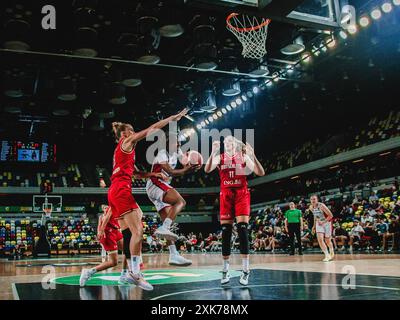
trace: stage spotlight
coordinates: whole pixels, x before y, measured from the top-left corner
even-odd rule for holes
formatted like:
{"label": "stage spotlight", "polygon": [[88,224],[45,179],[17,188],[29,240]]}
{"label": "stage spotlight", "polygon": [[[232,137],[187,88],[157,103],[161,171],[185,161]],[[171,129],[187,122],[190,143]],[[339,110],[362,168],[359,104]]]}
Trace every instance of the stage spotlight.
{"label": "stage spotlight", "polygon": [[212,116],[211,115],[208,119],[211,124],[214,120]]}
{"label": "stage spotlight", "polygon": [[329,39],[327,42],[327,46],[330,48],[334,48],[336,45],[336,40],[334,39]]}
{"label": "stage spotlight", "polygon": [[203,121],[200,123],[201,127],[205,127],[206,125],[205,121]]}
{"label": "stage spotlight", "polygon": [[222,115],[223,115],[221,111],[218,111],[217,114],[218,117],[222,117]]}
{"label": "stage spotlight", "polygon": [[287,72],[289,74],[290,74],[294,72],[294,70],[293,66],[289,65],[286,66]]}
{"label": "stage spotlight", "polygon": [[254,86],[252,90],[254,94],[257,94],[259,91],[259,89],[256,85],[255,88]]}
{"label": "stage spotlight", "polygon": [[358,30],[356,25],[351,25],[353,26],[349,26],[348,31],[350,34],[355,35],[353,34],[357,33]]}
{"label": "stage spotlight", "polygon": [[342,30],[339,32],[339,36],[343,39],[344,39],[344,40],[348,38],[348,36],[346,32]]}
{"label": "stage spotlight", "polygon": [[217,114],[213,114],[212,118],[215,120],[219,119],[218,118]]}
{"label": "stage spotlight", "polygon": [[303,62],[307,63],[311,61],[311,57],[309,53],[304,53],[302,56],[302,58]]}
{"label": "stage spotlight", "polygon": [[383,4],[382,5],[381,7],[383,12],[387,13],[391,12],[393,8],[391,3],[387,2]]}
{"label": "stage spotlight", "polygon": [[230,105],[227,105],[226,108],[227,111],[231,111],[232,109]]}
{"label": "stage spotlight", "polygon": [[273,84],[271,80],[267,80],[266,85],[270,87],[270,86],[274,85]]}
{"label": "stage spotlight", "polygon": [[371,17],[375,20],[377,20],[381,18],[382,14],[382,12],[378,9],[374,9],[371,13]]}
{"label": "stage spotlight", "polygon": [[362,27],[367,27],[370,23],[370,19],[366,16],[364,16],[360,18],[359,23]]}
{"label": "stage spotlight", "polygon": [[400,4],[400,0],[393,0],[393,4],[396,6],[399,6]]}
{"label": "stage spotlight", "polygon": [[245,103],[247,100],[247,96],[246,95],[242,95],[241,98]]}
{"label": "stage spotlight", "polygon": [[199,123],[197,126],[198,131],[199,130],[203,128],[202,127]]}
{"label": "stage spotlight", "polygon": [[249,90],[249,92],[248,90],[246,94],[249,99],[250,99],[254,96],[252,91]]}
{"label": "stage spotlight", "polygon": [[234,102],[231,102],[231,106],[232,108],[236,108],[237,106],[238,105]]}
{"label": "stage spotlight", "polygon": [[241,105],[242,104],[242,100],[239,98],[237,99],[235,100],[237,101],[235,101],[237,105]]}
{"label": "stage spotlight", "polygon": [[205,121],[204,119],[205,124],[208,125],[211,123],[206,119]]}
{"label": "stage spotlight", "polygon": [[221,109],[221,110],[223,114],[227,114],[227,110],[224,108]]}

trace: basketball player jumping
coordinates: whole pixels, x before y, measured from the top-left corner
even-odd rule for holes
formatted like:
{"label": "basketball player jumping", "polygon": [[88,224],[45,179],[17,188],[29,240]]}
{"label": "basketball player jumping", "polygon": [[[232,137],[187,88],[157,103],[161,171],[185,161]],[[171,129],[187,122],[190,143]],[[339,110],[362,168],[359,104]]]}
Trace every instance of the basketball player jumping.
{"label": "basketball player jumping", "polygon": [[151,178],[147,181],[146,190],[148,196],[154,205],[162,220],[163,224],[155,231],[155,235],[166,239],[170,254],[169,257],[169,265],[186,266],[191,265],[192,261],[180,256],[175,245],[178,236],[170,230],[171,226],[177,215],[184,209],[186,202],[176,189],[170,185],[172,177],[182,176],[187,173],[191,172],[200,168],[200,166],[196,166],[189,163],[181,169],[175,169],[178,161],[181,159],[183,154],[178,139],[177,134],[169,132],[164,148],[159,150],[153,162],[152,169],[152,173],[162,173],[170,178],[167,183],[156,177]]}
{"label": "basketball player jumping", "polygon": [[332,241],[332,222],[331,222],[333,215],[329,208],[325,204],[318,201],[318,196],[313,194],[310,198],[311,205],[310,205],[309,209],[313,214],[314,218],[313,233],[316,232],[319,245],[321,249],[325,255],[324,262],[328,262],[334,259],[334,249]]}
{"label": "basketball player jumping", "polygon": [[249,144],[245,144],[232,136],[227,136],[224,140],[224,153],[220,154],[220,141],[214,141],[212,147],[212,153],[205,166],[205,172],[209,173],[216,168],[219,168],[220,182],[220,221],[222,229],[222,246],[223,268],[221,284],[226,284],[230,281],[229,266],[229,259],[231,251],[231,240],[233,223],[235,218],[237,223],[237,230],[240,246],[240,252],[242,256],[242,273],[240,279],[240,284],[247,285],[250,271],[249,268],[249,239],[248,228],[250,212],[250,193],[247,186],[247,180],[246,176],[254,172],[257,176],[263,176],[265,172],[262,166],[256,157],[253,149]]}
{"label": "basketball player jumping", "polygon": [[114,151],[113,168],[111,179],[111,185],[108,191],[108,201],[112,211],[113,217],[118,220],[120,226],[123,231],[124,247],[124,254],[131,257],[128,263],[130,272],[129,270],[128,276],[132,278],[134,284],[145,290],[153,290],[152,285],[145,280],[140,270],[140,260],[143,233],[142,218],[143,213],[132,195],[132,177],[134,173],[135,153],[135,148],[137,143],[156,130],[163,128],[171,121],[178,121],[188,112],[185,108],[183,111],[173,116],[169,117],[154,124],[148,128],[139,132],[135,132],[130,124],[115,122],[112,125],[115,136],[118,143]]}

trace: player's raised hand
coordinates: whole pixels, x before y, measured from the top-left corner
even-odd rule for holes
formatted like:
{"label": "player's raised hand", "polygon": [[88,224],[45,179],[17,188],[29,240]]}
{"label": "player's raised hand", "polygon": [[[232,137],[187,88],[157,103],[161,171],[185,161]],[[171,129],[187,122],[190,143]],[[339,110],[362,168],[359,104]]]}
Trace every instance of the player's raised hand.
{"label": "player's raised hand", "polygon": [[247,142],[245,147],[246,153],[247,155],[252,156],[254,155],[254,148]]}
{"label": "player's raised hand", "polygon": [[212,144],[212,152],[214,153],[220,150],[220,141],[214,141]]}
{"label": "player's raised hand", "polygon": [[177,121],[182,120],[180,119],[188,113],[188,109],[186,108],[182,110],[182,111],[175,115],[171,116],[171,121]]}

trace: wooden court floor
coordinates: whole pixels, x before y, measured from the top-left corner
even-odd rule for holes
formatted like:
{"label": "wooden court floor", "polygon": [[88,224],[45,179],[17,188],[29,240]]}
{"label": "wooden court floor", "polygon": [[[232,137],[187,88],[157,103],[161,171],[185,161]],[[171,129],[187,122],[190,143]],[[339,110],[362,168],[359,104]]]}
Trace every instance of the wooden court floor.
{"label": "wooden court floor", "polygon": [[221,256],[216,253],[185,254],[194,262],[191,267],[172,267],[168,265],[168,254],[145,254],[143,258],[145,265],[144,275],[156,288],[151,292],[144,292],[140,289],[132,286],[118,286],[119,267],[98,274],[90,280],[85,288],[80,288],[78,284],[79,275],[82,268],[89,268],[100,261],[100,256],[88,256],[75,258],[29,259],[17,261],[0,260],[0,300],[20,299],[25,300],[37,299],[108,300],[138,300],[145,299],[158,300],[167,299],[182,300],[186,299],[195,300],[201,299],[212,300],[243,300],[254,299],[267,300],[282,299],[319,300],[323,299],[334,300],[380,299],[384,293],[386,299],[400,300],[400,254],[337,254],[334,261],[323,263],[321,254],[306,254],[302,256],[290,256],[283,254],[251,254],[250,261],[252,269],[248,287],[244,287],[239,284],[238,280],[241,263],[240,255],[234,254],[231,259],[231,282],[224,286],[220,285]]}

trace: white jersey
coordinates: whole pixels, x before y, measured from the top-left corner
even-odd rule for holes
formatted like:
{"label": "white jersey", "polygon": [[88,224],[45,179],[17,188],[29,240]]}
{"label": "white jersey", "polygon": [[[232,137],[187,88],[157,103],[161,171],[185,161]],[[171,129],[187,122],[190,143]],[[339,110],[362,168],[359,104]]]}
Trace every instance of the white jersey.
{"label": "white jersey", "polygon": [[322,222],[326,221],[326,217],[324,212],[323,212],[321,208],[321,204],[319,203],[318,203],[316,208],[312,207],[311,211],[316,219]]}
{"label": "white jersey", "polygon": [[[160,164],[163,163],[168,163],[171,168],[174,169],[176,168],[178,161],[182,155],[182,152],[179,148],[178,152],[179,153],[175,152],[171,155],[168,153],[166,149],[161,149],[158,153],[153,162],[151,172],[159,173],[161,172],[166,175],[170,179],[166,182],[169,184],[171,183],[172,179],[167,172],[166,172],[162,169]],[[154,179],[150,179],[146,182],[148,186],[153,183],[152,180]]]}
{"label": "white jersey", "polygon": [[157,211],[159,212],[166,207],[170,206],[163,201],[164,196],[166,192],[172,188],[170,185],[172,178],[168,173],[163,170],[160,164],[163,163],[168,163],[171,168],[174,169],[176,168],[178,160],[182,156],[182,152],[179,148],[178,153],[173,153],[171,156],[165,149],[159,150],[159,152],[153,162],[152,168],[151,172],[162,173],[166,175],[169,179],[167,182],[163,180],[153,177],[148,180],[146,186],[146,191],[149,198],[155,206]]}

